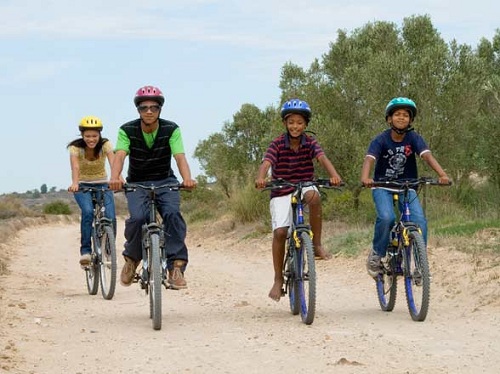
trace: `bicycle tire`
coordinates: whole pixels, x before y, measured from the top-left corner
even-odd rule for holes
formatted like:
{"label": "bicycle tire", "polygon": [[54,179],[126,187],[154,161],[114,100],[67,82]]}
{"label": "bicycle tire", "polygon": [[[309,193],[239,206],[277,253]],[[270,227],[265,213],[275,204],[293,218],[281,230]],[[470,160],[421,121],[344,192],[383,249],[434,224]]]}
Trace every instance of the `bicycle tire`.
{"label": "bicycle tire", "polygon": [[297,252],[294,247],[293,243],[289,242],[288,245],[289,250],[287,252],[286,260],[284,266],[284,278],[286,282],[285,286],[288,291],[290,308],[292,315],[298,315],[300,311],[300,302],[298,285],[296,273],[297,274],[295,266],[296,262],[294,258],[297,256]]}
{"label": "bicycle tire", "polygon": [[[97,247],[99,243],[95,234],[93,233],[92,242],[93,246],[91,256],[91,261],[89,265],[85,267],[86,281],[88,293],[91,295],[96,295],[98,291],[99,283],[99,279],[100,275],[99,275],[98,252]],[[93,226],[93,232],[96,229]]]}
{"label": "bicycle tire", "polygon": [[161,301],[162,272],[160,258],[160,238],[158,233],[151,233],[150,235],[149,262],[148,260],[149,268],[149,288],[150,310],[150,316],[152,320],[152,325],[154,330],[160,330],[162,323],[162,299]]}
{"label": "bicycle tire", "polygon": [[410,233],[410,245],[405,250],[404,260],[405,262],[405,271],[404,275],[406,296],[408,307],[412,320],[420,322],[425,320],[428,312],[430,296],[430,274],[426,248],[424,240],[420,232],[413,230]]}
{"label": "bicycle tire", "polygon": [[377,276],[376,283],[376,287],[378,299],[380,306],[383,311],[389,312],[393,310],[396,302],[397,290],[397,275],[395,270],[397,258],[394,256],[390,258],[387,264],[385,264],[382,273]]}
{"label": "bicycle tire", "polygon": [[298,293],[300,301],[300,311],[302,322],[308,325],[312,324],[315,316],[316,302],[316,281],[315,258],[314,250],[311,237],[308,232],[303,232],[300,234],[301,242],[301,246],[297,251],[296,264]]}
{"label": "bicycle tire", "polygon": [[114,295],[116,284],[117,261],[116,254],[116,248],[114,232],[112,227],[108,225],[102,226],[103,232],[101,237],[100,270],[100,275],[101,293],[104,299],[111,300]]}

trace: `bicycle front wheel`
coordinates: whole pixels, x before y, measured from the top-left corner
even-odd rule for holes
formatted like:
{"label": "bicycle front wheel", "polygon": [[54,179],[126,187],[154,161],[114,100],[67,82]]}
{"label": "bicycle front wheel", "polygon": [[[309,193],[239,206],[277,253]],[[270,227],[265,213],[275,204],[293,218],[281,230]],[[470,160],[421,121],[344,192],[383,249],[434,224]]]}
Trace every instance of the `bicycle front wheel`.
{"label": "bicycle front wheel", "polygon": [[383,270],[377,277],[376,282],[376,286],[378,299],[380,306],[383,311],[392,311],[395,305],[397,293],[397,275],[395,270],[397,265],[396,263],[397,257],[393,256],[385,263],[383,263]]}
{"label": "bicycle front wheel", "polygon": [[151,244],[149,250],[149,288],[150,310],[150,315],[152,322],[153,329],[160,330],[162,323],[162,300],[161,302],[162,271],[160,259],[160,238],[158,233],[152,233],[150,236]]}
{"label": "bicycle front wheel", "polygon": [[426,247],[422,236],[418,231],[414,230],[410,232],[410,245],[406,248],[404,253],[405,269],[404,277],[405,281],[405,288],[408,307],[411,317],[415,321],[424,321],[427,315],[428,311],[430,296],[430,273]]}
{"label": "bicycle front wheel", "polygon": [[308,232],[303,232],[300,234],[301,242],[301,246],[297,249],[295,261],[297,279],[296,280],[300,305],[300,313],[303,322],[308,325],[312,324],[315,316],[316,300],[316,280],[315,259],[314,250],[311,237]]}
{"label": "bicycle front wheel", "polygon": [[94,227],[92,227],[93,232],[92,233],[92,247],[91,260],[89,265],[85,267],[86,281],[88,293],[91,295],[96,295],[98,291],[99,281],[99,271],[98,256],[99,250],[98,246],[100,245]]}
{"label": "bicycle front wheel", "polygon": [[115,290],[116,282],[117,263],[116,254],[115,238],[112,226],[105,225],[103,228],[103,234],[101,238],[101,247],[100,276],[101,292],[104,299],[109,300],[113,298]]}

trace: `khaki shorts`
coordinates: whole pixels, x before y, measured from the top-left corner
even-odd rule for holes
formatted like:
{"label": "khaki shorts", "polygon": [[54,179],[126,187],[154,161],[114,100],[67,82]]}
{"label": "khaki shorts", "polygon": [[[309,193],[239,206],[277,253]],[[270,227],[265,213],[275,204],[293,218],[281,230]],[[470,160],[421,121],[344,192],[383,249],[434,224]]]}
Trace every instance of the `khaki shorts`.
{"label": "khaki shorts", "polygon": [[[286,227],[290,227],[293,219],[292,214],[291,200],[292,194],[288,194],[283,196],[275,197],[270,200],[271,226],[273,231],[278,228]],[[310,186],[302,189],[302,195],[311,190],[318,192],[318,189],[314,186]]]}

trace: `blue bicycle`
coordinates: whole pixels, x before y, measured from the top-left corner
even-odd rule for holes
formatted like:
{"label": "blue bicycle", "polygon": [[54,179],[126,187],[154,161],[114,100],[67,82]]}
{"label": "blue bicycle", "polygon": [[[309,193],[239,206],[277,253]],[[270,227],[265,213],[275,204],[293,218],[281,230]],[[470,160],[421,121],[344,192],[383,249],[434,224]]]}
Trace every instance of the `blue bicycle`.
{"label": "blue bicycle", "polygon": [[320,179],[313,181],[299,182],[295,183],[279,179],[269,182],[263,190],[280,189],[292,187],[294,190],[292,193],[291,202],[293,217],[286,246],[286,253],[283,267],[284,287],[282,291],[283,295],[289,294],[290,309],[293,315],[301,314],[302,322],[308,325],[312,324],[315,316],[316,302],[316,279],[315,256],[312,239],[313,236],[310,225],[305,222],[304,214],[303,188],[315,186],[318,188],[339,189],[337,186],[331,186],[328,179]]}
{"label": "blue bicycle", "polygon": [[[392,311],[395,305],[397,292],[397,277],[402,276],[404,280],[406,298],[409,312],[413,321],[425,321],[428,312],[430,296],[430,283],[431,279],[426,245],[423,237],[421,228],[411,220],[409,190],[417,190],[424,185],[441,185],[437,179],[423,177],[416,179],[411,179],[373,182],[372,187],[381,187],[393,189],[400,192],[393,192],[393,200],[394,206],[400,204],[400,217],[392,227],[390,242],[386,252],[386,256],[382,259],[382,268],[376,279],[376,286],[379,304],[383,311]],[[399,204],[400,193],[403,198]]]}

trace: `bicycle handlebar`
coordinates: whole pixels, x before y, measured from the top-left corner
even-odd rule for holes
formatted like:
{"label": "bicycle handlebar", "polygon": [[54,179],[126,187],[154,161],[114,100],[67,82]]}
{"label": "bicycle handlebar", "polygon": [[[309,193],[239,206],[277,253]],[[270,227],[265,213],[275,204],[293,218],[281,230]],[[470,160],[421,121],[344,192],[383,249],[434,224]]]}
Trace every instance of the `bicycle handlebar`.
{"label": "bicycle handlebar", "polygon": [[166,188],[170,189],[172,191],[176,191],[185,189],[187,190],[188,189],[181,184],[177,183],[168,183],[156,186],[157,185],[147,185],[136,183],[127,183],[123,185],[123,190],[126,192],[132,192],[137,190],[138,189],[148,190],[151,191]]}
{"label": "bicycle handlebar", "polygon": [[103,191],[103,192],[107,191],[111,191],[111,189],[107,187],[82,187],[84,188],[79,188],[79,190],[75,192],[81,192],[85,193],[88,192],[92,192]]}
{"label": "bicycle handlebar", "polygon": [[[374,181],[369,187],[385,187],[390,188],[405,189],[414,188],[423,185],[432,185],[447,186],[451,186],[452,182],[445,184],[440,183],[438,179],[434,178],[426,177],[421,177],[419,178],[413,178],[396,180]],[[363,188],[367,186],[362,185]]]}
{"label": "bicycle handlebar", "polygon": [[329,179],[318,179],[311,181],[292,182],[281,179],[277,179],[266,183],[265,187],[262,189],[265,190],[280,189],[290,187],[297,188],[302,187],[302,188],[306,187],[315,186],[320,188],[333,189],[339,189],[346,184],[342,181],[339,186],[331,185]]}

